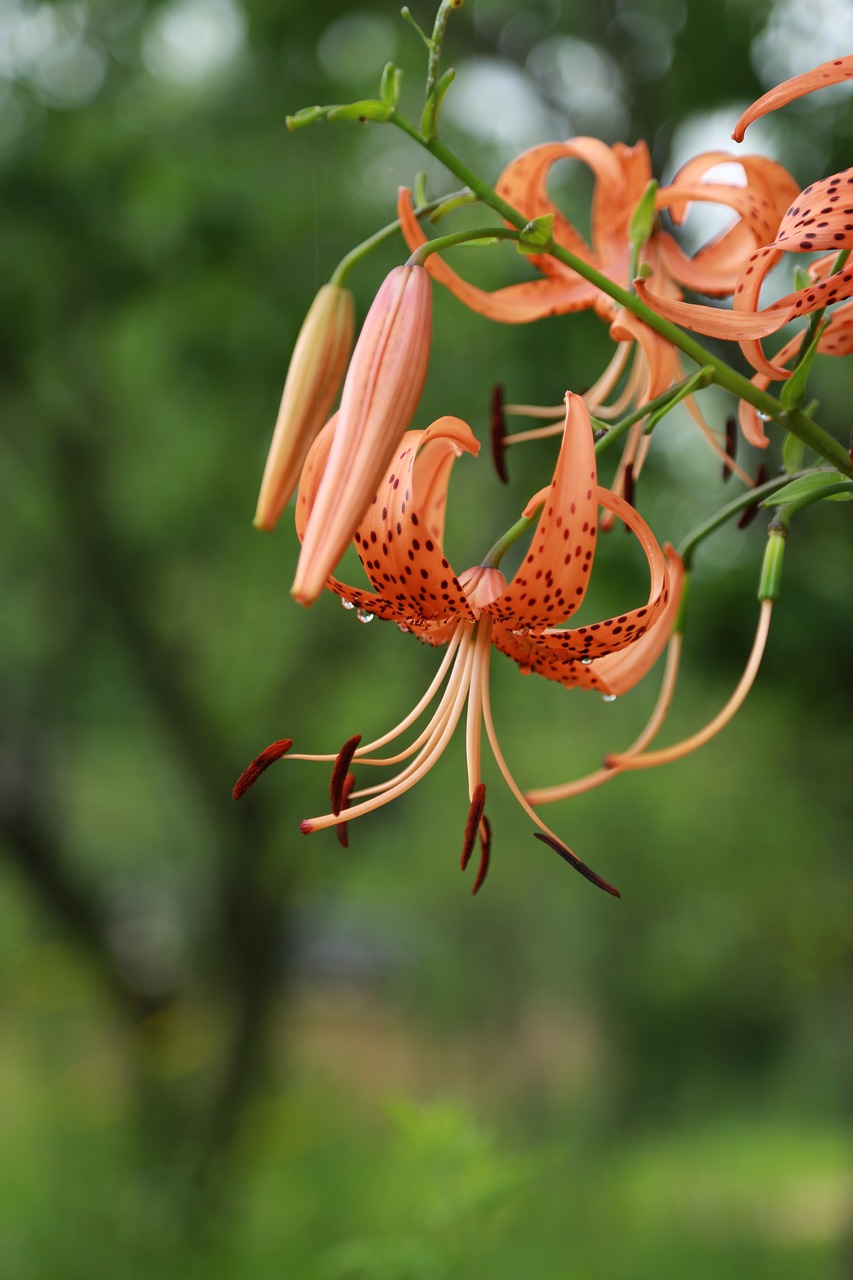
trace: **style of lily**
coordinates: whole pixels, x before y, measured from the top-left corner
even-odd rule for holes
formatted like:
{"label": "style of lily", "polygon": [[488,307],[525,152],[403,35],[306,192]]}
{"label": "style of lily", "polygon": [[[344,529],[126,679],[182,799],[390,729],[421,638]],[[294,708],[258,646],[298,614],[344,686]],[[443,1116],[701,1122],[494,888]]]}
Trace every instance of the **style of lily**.
{"label": "style of lily", "polygon": [[[741,269],[734,290],[733,309],[730,313],[672,299],[644,280],[636,284],[639,295],[661,315],[692,331],[739,342],[744,354],[766,384],[791,376],[787,365],[800,348],[802,337],[794,339],[794,351],[787,343],[771,361],[765,355],[760,341],[791,321],[853,297],[853,272],[847,267],[846,254],[853,246],[853,167],[812,184],[796,194],[784,214],[774,238],[756,248]],[[738,120],[731,136],[740,143],[750,123],[798,98],[829,85],[853,79],[853,54],[824,63],[771,89],[750,106]],[[786,253],[824,252],[829,255],[810,264],[809,284],[759,310],[760,291],[768,273]],[[845,341],[836,341],[847,324],[846,318],[835,330],[835,339],[819,346],[819,350],[836,355],[845,350]],[[754,413],[742,405],[740,420],[760,432],[759,445],[767,441]]]}
{"label": "style of lily", "polygon": [[[654,199],[654,215],[666,211],[673,224],[683,223],[693,202],[712,203],[732,210],[734,222],[690,256],[685,253],[655,215],[646,239],[636,243],[633,217],[652,180],[651,160],[646,144],[608,146],[594,138],[580,137],[536,147],[514,159],[495,185],[498,194],[530,219],[553,215],[555,242],[626,290],[639,273],[653,272],[657,288],[667,299],[680,300],[684,289],[720,298],[733,294],[743,263],[754,249],[766,243],[797,191],[797,184],[780,164],[760,156],[734,157],[720,150],[701,154],[684,165],[670,185],[657,190]],[[524,323],[548,316],[591,308],[608,323],[617,349],[606,370],[584,397],[593,415],[608,420],[658,397],[683,376],[680,355],[672,345],[582,276],[549,254],[531,255],[530,261],[543,277],[489,292],[479,289],[453,271],[438,253],[431,255],[426,268],[472,310],[503,323]],[[566,158],[581,161],[594,173],[590,244],[551,202],[546,186],[553,165]],[[406,241],[413,249],[424,242],[424,233],[413,214],[409,193],[398,208]],[[622,471],[630,464],[636,473],[642,460],[642,420],[627,441]],[[733,162],[740,165],[744,184],[713,180],[714,169]],[[725,458],[725,450],[691,404],[696,418],[715,450]]]}
{"label": "style of lily", "polygon": [[[425,430],[407,432],[353,541],[373,589],[356,588],[331,577],[326,584],[349,607],[391,622],[446,652],[427,691],[396,726],[369,744],[353,736],[337,754],[289,756],[332,764],[331,811],[301,822],[304,833],[345,825],[402,796],[428,773],[445,749],[464,716],[469,808],[460,860],[464,870],[480,837],[480,861],[473,888],[477,892],[488,870],[490,845],[481,762],[483,729],[504,782],[538,829],[534,834],[598,887],[618,897],[617,891],[582,862],[534,812],[510,770],[498,740],[491,709],[489,673],[493,647],[510,657],[524,673],[534,672],[565,686],[596,690],[608,698],[624,693],[645,676],[666,644],[681,565],[672,549],[662,550],[645,521],[620,497],[598,485],[590,419],[581,396],[567,394],[563,436],[552,482],[531,499],[524,513],[527,526],[537,522],[526,557],[509,583],[497,565],[504,539],[484,562],[456,576],[442,549],[448,483],[454,461],[464,453],[477,455],[479,446],[468,425],[455,417],[440,418]],[[650,568],[649,594],[645,604],[603,621],[569,628],[561,625],[577,611],[585,596],[595,550],[599,506],[611,511],[637,536]],[[306,462],[297,499],[297,533],[304,535],[332,446],[334,423],[320,434]],[[234,790],[241,795],[267,765],[291,748],[285,739],[254,760]],[[384,782],[357,789],[350,765],[394,770]],[[408,745],[382,753],[412,730]],[[413,726],[432,709],[427,724],[418,732]]]}

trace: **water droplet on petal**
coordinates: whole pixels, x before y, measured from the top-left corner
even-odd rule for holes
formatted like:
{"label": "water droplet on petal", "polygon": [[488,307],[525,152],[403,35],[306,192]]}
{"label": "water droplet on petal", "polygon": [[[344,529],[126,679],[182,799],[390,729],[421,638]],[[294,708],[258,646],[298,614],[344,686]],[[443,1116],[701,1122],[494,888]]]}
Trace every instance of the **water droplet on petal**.
{"label": "water droplet on petal", "polygon": [[616,701],[618,695],[612,694],[603,694],[602,697],[602,701],[606,703],[612,703]]}
{"label": "water droplet on petal", "polygon": [[410,627],[404,623],[398,621],[397,626],[399,631],[403,633],[409,633]]}
{"label": "water droplet on petal", "polygon": [[357,614],[358,621],[365,624],[372,622],[375,615],[367,610],[359,608]]}
{"label": "water droplet on petal", "polygon": [[582,657],[580,660],[581,665],[587,666],[591,666],[593,660],[589,657]]}
{"label": "water droplet on petal", "polygon": [[341,605],[345,610],[350,611],[355,608],[354,602],[342,597],[341,600]]}

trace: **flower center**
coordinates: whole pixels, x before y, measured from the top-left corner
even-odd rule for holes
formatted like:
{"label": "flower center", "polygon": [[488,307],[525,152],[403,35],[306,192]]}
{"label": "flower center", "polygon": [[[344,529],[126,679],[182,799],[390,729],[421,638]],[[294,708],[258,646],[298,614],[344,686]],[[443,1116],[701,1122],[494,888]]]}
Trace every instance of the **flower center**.
{"label": "flower center", "polygon": [[468,569],[458,576],[458,581],[471,607],[478,615],[486,606],[506,592],[507,588],[507,581],[503,573],[497,568],[479,565]]}

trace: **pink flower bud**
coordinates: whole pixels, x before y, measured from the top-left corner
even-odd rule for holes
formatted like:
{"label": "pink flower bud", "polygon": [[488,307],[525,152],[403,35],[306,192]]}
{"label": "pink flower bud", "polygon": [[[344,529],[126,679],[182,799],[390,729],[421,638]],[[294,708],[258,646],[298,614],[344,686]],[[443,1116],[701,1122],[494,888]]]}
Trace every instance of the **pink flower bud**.
{"label": "pink flower bud", "polygon": [[394,451],[407,428],[422,393],[427,371],[431,333],[431,282],[425,267],[405,264],[392,270],[381,286],[367,316],[346,375],[338,418],[328,459],[304,533],[302,548],[291,593],[300,604],[311,605],[321,593],[328,577],[338,563],[376,493],[391,462]]}
{"label": "pink flower bud", "polygon": [[328,418],[339,389],[352,348],[354,327],[354,300],[350,291],[327,283],[318,292],[301,327],[288,370],[277,419],[261,485],[254,522],[257,528],[268,530],[273,528],[296,487],[305,458],[312,442]]}

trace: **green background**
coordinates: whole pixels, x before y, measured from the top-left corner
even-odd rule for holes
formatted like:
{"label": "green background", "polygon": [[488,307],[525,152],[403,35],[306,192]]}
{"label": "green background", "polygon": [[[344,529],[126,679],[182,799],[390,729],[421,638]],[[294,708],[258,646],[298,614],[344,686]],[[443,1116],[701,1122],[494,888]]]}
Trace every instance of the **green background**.
{"label": "green background", "polygon": [[[456,187],[391,129],[326,124],[288,135],[283,119],[301,106],[372,95],[386,58],[405,67],[404,106],[418,113],[425,52],[394,6],[282,1],[7,3],[0,14],[0,590],[0,1277],[297,1276],[320,1280],[538,1277],[542,1280],[846,1276],[851,1262],[850,638],[852,557],[847,506],[812,507],[794,526],[766,660],[743,713],[701,754],[544,811],[545,820],[624,894],[620,903],[596,892],[539,844],[487,757],[494,865],[477,900],[456,868],[467,806],[462,735],[417,790],[352,826],[348,851],[329,833],[301,837],[298,820],[327,808],[325,766],[279,764],[238,807],[229,799],[233,778],[268,740],[290,735],[304,751],[333,751],[356,731],[375,736],[401,719],[431,679],[436,654],[387,625],[362,626],[330,596],[306,613],[289,600],[296,545],[288,514],[271,536],[251,529],[251,515],[289,353],[310,300],[346,250],[391,218],[396,188],[427,166],[431,192]],[[717,111],[727,127],[759,91],[768,49],[792,47],[793,71],[846,50],[831,42],[813,58],[794,9],[752,2],[467,3],[451,21],[445,60],[461,69],[447,106],[447,137],[490,179],[520,147],[581,132],[650,143],[658,176],[670,178],[681,126]],[[510,400],[552,403],[592,382],[609,355],[605,330],[589,316],[512,330],[481,321],[436,289],[430,376],[415,425],[454,412],[486,440],[490,386],[502,380]],[[582,775],[633,738],[655,696],[655,678],[614,706],[519,674],[496,655],[491,690],[502,748],[524,787]],[[752,639],[764,531],[720,533],[697,557],[682,680],[665,741],[687,736],[714,714],[734,688]],[[636,500],[662,540],[676,541],[732,493],[685,417],[662,424]],[[456,569],[475,563],[546,477],[551,451],[511,451],[512,490],[501,490],[484,457],[456,465],[447,542]],[[826,94],[754,130],[804,184],[847,164],[853,123],[849,97]],[[638,601],[643,577],[613,536],[602,541],[599,609]],[[818,373],[822,422],[847,442],[850,371],[840,362]],[[497,286],[525,268],[507,246],[458,257],[461,271]],[[354,273],[359,315],[404,248],[395,241]],[[572,169],[562,194],[582,227],[589,184]],[[705,412],[720,426],[730,406],[710,393]]]}

